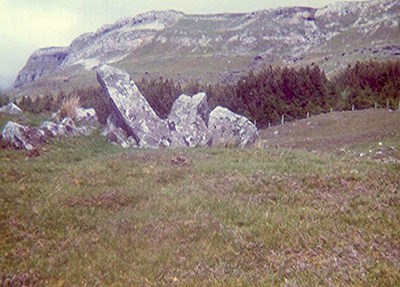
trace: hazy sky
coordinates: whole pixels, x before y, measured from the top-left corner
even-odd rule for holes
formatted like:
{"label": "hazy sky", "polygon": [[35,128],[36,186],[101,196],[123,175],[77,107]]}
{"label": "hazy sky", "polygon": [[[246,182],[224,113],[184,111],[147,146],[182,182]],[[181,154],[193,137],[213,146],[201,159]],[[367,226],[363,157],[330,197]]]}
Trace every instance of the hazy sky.
{"label": "hazy sky", "polygon": [[85,32],[93,31],[105,24],[113,23],[117,19],[152,10],[161,10],[172,9],[192,14],[234,12],[248,12],[265,9],[287,6],[298,6],[321,7],[334,2],[343,2],[343,0],[220,0],[0,0],[0,87],[5,87],[11,85],[20,69],[24,66],[30,55],[35,49],[50,46],[68,46],[73,39]]}

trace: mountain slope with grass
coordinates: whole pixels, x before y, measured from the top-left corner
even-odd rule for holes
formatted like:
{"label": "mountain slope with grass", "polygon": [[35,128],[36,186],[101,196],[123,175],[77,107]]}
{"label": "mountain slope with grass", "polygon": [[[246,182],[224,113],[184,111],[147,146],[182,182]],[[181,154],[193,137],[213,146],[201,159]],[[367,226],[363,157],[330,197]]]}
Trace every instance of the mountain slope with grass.
{"label": "mountain slope with grass", "polygon": [[318,9],[299,7],[293,7],[259,11],[246,14],[188,15],[174,11],[151,12],[120,20],[113,24],[103,26],[95,32],[82,35],[73,41],[69,47],[54,47],[41,49],[33,53],[16,79],[13,94],[17,96],[33,90],[39,93],[48,90],[68,89],[90,85],[96,82],[94,69],[103,63],[112,64],[130,73],[136,80],[144,77],[157,78],[161,76],[183,81],[198,80],[206,83],[231,82],[250,71],[259,69],[266,65],[303,66],[307,64],[318,64],[329,74],[333,74],[358,60],[381,59],[394,59],[399,57],[400,51],[399,17],[400,5],[397,0],[373,0],[371,1],[342,3],[331,5]]}
{"label": "mountain slope with grass", "polygon": [[[400,222],[400,165],[398,161],[389,161],[359,155],[371,146],[400,148],[398,128],[400,112],[367,110],[323,115],[268,129],[261,133],[269,148],[232,149],[127,150],[107,143],[100,135],[52,141],[43,146],[38,153],[10,150],[0,150],[0,285],[10,286],[157,286],[161,285],[188,286],[395,286],[400,285],[400,239],[398,229]],[[35,117],[27,115],[26,121],[36,121]],[[324,140],[337,146],[318,144]]]}

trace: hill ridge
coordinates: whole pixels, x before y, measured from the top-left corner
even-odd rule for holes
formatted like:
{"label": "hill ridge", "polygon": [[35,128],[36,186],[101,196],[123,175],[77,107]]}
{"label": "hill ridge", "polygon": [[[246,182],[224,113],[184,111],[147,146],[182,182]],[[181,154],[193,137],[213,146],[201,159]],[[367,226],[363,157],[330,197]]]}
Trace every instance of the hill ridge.
{"label": "hill ridge", "polygon": [[163,11],[152,11],[121,19],[112,24],[103,25],[94,32],[84,34],[74,39],[69,47],[44,48],[35,51],[19,74],[15,82],[16,92],[23,92],[25,88],[38,88],[53,83],[55,87],[62,88],[67,85],[79,86],[83,84],[77,78],[86,78],[85,82],[93,83],[93,71],[98,65],[106,63],[115,65],[128,71],[136,77],[147,75],[155,77],[163,75],[184,81],[190,79],[210,81],[231,81],[250,70],[257,69],[266,64],[303,65],[315,63],[321,65],[328,74],[339,70],[355,60],[375,58],[379,59],[394,58],[400,56],[400,33],[398,28],[400,15],[400,3],[394,0],[375,1],[348,2],[332,4],[319,9],[304,7],[287,7],[257,11],[248,13],[193,15],[171,10]]}

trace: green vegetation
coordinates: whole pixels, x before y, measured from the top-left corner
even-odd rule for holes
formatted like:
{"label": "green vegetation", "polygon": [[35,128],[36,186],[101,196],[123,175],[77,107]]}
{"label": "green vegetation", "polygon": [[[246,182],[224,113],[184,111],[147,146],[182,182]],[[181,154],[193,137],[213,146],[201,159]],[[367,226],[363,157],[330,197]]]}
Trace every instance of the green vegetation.
{"label": "green vegetation", "polygon": [[[20,286],[23,282],[37,286],[328,286],[396,286],[400,284],[399,260],[400,188],[400,162],[385,162],[357,155],[366,148],[364,144],[387,147],[387,142],[395,142],[395,149],[400,149],[398,130],[398,113],[373,114],[366,111],[354,113],[383,133],[367,142],[353,141],[350,135],[337,146],[353,151],[345,153],[332,149],[321,149],[315,144],[312,152],[276,147],[261,149],[126,150],[106,143],[100,135],[56,141],[45,145],[33,157],[28,151],[0,150],[0,285]],[[317,141],[321,135],[328,135],[332,127],[340,138],[348,134],[347,124],[337,124],[345,115],[339,115],[329,122],[316,117],[310,119],[319,132],[308,132],[301,126],[307,138]],[[389,135],[385,130],[393,130],[395,134]],[[292,123],[282,127],[288,129]]]}
{"label": "green vegetation", "polygon": [[[374,107],[399,108],[400,94],[400,61],[393,62],[389,61],[384,62],[370,61],[351,66],[331,80],[327,79],[324,72],[316,65],[308,66],[297,69],[293,68],[268,67],[257,73],[250,73],[234,84],[224,84],[206,85],[196,82],[190,82],[182,84],[172,79],[165,79],[161,77],[157,79],[143,79],[137,82],[139,88],[159,116],[163,118],[167,117],[176,98],[183,93],[190,95],[200,92],[206,92],[210,107],[213,108],[218,105],[226,107],[237,113],[247,116],[260,128],[279,123],[283,114],[288,121],[305,118],[307,113],[318,114],[332,110],[338,111],[354,109],[364,109]],[[45,111],[55,111],[59,109],[62,102],[72,97],[78,97],[83,107],[92,107],[96,109],[100,122],[105,124],[110,106],[103,95],[100,87],[87,87],[89,88],[76,89],[68,94],[62,92],[55,96],[48,94],[33,100],[26,96],[18,103],[22,109],[33,113],[39,113]]]}
{"label": "green vegetation", "polygon": [[[388,152],[388,147],[393,147],[397,150],[396,154],[400,152],[400,129],[397,127],[400,122],[400,112],[392,112],[382,109],[368,109],[370,110],[336,112],[324,114],[316,116],[284,125],[279,125],[272,128],[260,131],[260,136],[263,140],[263,144],[272,147],[298,148],[310,151],[317,150],[331,151],[350,150],[354,149],[360,153],[370,154],[369,150],[376,152],[384,148],[383,152]],[[376,145],[380,142],[385,142],[386,148]],[[400,159],[400,153],[397,157]]]}

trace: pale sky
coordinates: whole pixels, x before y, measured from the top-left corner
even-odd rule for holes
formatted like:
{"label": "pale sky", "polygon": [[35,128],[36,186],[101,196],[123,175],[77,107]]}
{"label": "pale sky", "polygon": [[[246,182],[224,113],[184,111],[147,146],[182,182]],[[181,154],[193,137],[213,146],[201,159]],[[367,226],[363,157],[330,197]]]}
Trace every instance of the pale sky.
{"label": "pale sky", "polygon": [[23,68],[30,55],[35,49],[53,46],[69,46],[73,39],[84,33],[93,31],[105,24],[110,24],[123,17],[133,16],[140,13],[152,10],[163,10],[172,9],[189,14],[202,14],[232,12],[250,12],[258,10],[289,6],[303,6],[319,8],[334,2],[344,2],[342,0],[218,0],[0,0],[0,88],[9,87],[13,82],[19,70]]}

